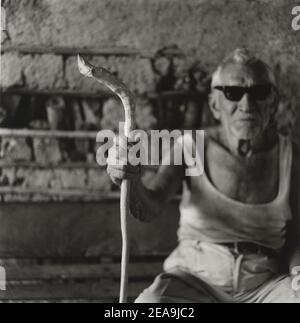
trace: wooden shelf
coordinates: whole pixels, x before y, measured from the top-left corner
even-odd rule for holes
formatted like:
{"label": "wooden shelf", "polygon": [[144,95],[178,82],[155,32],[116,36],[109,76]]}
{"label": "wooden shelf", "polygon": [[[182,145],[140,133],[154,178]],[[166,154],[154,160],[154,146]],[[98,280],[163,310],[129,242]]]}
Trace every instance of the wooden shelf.
{"label": "wooden shelf", "polygon": [[[64,55],[69,56],[74,56],[78,54],[92,56],[135,56],[145,58],[150,58],[154,57],[155,53],[148,51],[125,47],[104,47],[100,48],[90,47],[76,47],[54,46],[15,46],[2,46],[1,51],[2,53],[9,52],[15,52],[23,54],[39,55],[46,54]],[[174,48],[164,49],[164,55],[171,56],[181,56],[183,55],[181,51]]]}
{"label": "wooden shelf", "polygon": [[40,130],[18,129],[12,129],[0,128],[0,137],[21,138],[29,137],[36,138],[45,138],[68,139],[73,139],[92,140],[96,140],[96,139],[98,132],[84,131],[68,131],[46,130]]}
{"label": "wooden shelf", "polygon": [[114,96],[114,94],[110,92],[103,92],[99,93],[70,90],[58,89],[40,90],[24,88],[11,88],[5,89],[1,88],[0,91],[1,94],[7,94],[27,96],[54,96],[75,97],[81,98],[102,99],[107,99]]}
{"label": "wooden shelf", "polygon": [[2,186],[0,189],[0,194],[24,195],[35,195],[50,196],[69,197],[94,198],[100,201],[119,200],[120,196],[120,193],[104,192],[99,190],[93,189],[95,190],[89,189],[63,189],[43,188],[37,187],[39,188],[26,188],[20,187]]}
{"label": "wooden shelf", "polygon": [[106,56],[127,56],[144,55],[146,54],[135,49],[123,47],[115,47],[95,48],[91,47],[87,48],[75,47],[53,46],[30,46],[32,47],[24,46],[7,46],[9,45],[1,47],[1,52],[5,53],[6,52],[15,52],[25,54],[48,54],[65,55],[69,55],[71,56],[79,54],[85,55]]}
{"label": "wooden shelf", "polygon": [[22,168],[43,169],[98,169],[105,168],[105,166],[100,166],[96,163],[82,162],[70,162],[64,163],[50,164],[52,163],[45,164],[34,162],[16,162],[0,161],[0,168]]}
{"label": "wooden shelf", "polygon": [[[2,186],[0,189],[0,194],[23,195],[34,195],[55,197],[58,196],[63,198],[72,197],[88,198],[92,198],[98,201],[120,201],[120,192],[104,192],[100,190],[92,189],[62,189],[40,188],[27,188],[6,186]],[[171,201],[181,201],[181,196],[175,196]]]}
{"label": "wooden shelf", "polygon": [[[57,96],[74,97],[96,99],[106,99],[115,96],[112,92],[97,92],[99,93],[81,91],[75,90],[53,89],[45,90],[41,90],[22,88],[7,88],[9,89],[0,88],[0,94],[24,95],[43,96]],[[167,91],[165,92],[156,93],[150,92],[140,96],[146,97],[150,99],[161,99],[182,98],[203,98],[203,93],[198,92],[176,91]]]}
{"label": "wooden shelf", "polygon": [[[93,169],[104,169],[107,167],[105,166],[101,166],[96,163],[84,162],[75,162],[57,163],[53,164],[49,163],[46,164],[34,162],[15,162],[1,161],[0,159],[0,168],[22,168],[43,169],[88,169],[86,170]],[[151,170],[156,171],[158,170],[159,166],[144,165],[143,168],[145,170]]]}

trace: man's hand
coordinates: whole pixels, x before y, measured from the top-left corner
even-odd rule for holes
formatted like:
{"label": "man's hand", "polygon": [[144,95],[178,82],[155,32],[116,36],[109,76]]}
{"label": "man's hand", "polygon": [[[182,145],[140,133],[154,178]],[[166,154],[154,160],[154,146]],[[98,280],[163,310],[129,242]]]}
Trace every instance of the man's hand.
{"label": "man's hand", "polygon": [[107,171],[113,182],[118,185],[121,185],[122,180],[126,179],[135,180],[140,178],[141,170],[141,166],[133,166],[129,164],[128,157],[129,151],[133,144],[129,143],[125,137],[120,136],[115,138],[114,144],[110,150],[109,149],[107,163],[108,164]]}

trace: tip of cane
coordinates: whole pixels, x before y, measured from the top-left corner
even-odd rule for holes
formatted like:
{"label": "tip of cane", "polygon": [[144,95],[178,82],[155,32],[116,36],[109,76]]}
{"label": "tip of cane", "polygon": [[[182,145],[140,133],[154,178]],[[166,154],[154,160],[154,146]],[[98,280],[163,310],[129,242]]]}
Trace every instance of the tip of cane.
{"label": "tip of cane", "polygon": [[91,64],[86,60],[79,54],[78,55],[78,64],[79,72],[86,77],[92,77],[93,75],[93,68],[94,68],[92,64]]}

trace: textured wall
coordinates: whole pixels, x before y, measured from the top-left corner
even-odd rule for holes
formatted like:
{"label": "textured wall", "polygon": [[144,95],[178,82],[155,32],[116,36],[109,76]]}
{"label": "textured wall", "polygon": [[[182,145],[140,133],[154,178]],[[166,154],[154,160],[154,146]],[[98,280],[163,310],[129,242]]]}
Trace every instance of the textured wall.
{"label": "textured wall", "polygon": [[[4,46],[55,46],[109,48],[114,47],[129,48],[140,52],[135,56],[100,56],[91,58],[95,63],[103,65],[115,72],[139,95],[164,89],[205,89],[206,74],[210,74],[224,56],[237,47],[245,46],[255,51],[275,68],[282,96],[278,120],[282,129],[288,132],[295,123],[295,138],[299,138],[299,121],[296,121],[299,108],[300,59],[300,32],[293,31],[291,27],[292,16],[291,10],[299,1],[285,0],[100,0],[4,0],[3,4],[7,13],[7,33],[3,41]],[[32,55],[13,52],[4,52],[1,64],[1,87],[13,87],[18,86],[41,90],[54,89],[84,90],[94,92],[100,89],[98,85],[81,77],[77,70],[75,57],[67,55],[43,54]],[[104,119],[95,121],[95,125],[112,127],[121,116],[116,116],[109,107],[104,110]],[[146,122],[145,128],[155,125],[155,117],[147,111],[140,113],[141,123],[145,124],[145,119],[154,119],[153,123]],[[191,70],[195,80],[200,69],[201,73],[199,84],[192,88],[191,82],[185,85],[186,76],[191,76]],[[9,169],[2,174],[3,182],[16,181],[15,173]],[[166,48],[174,48],[181,54],[174,57],[160,53]],[[79,184],[71,181],[70,187],[85,185],[90,182],[86,173]],[[46,187],[58,185],[51,175]],[[104,191],[108,191],[107,180],[102,176]],[[29,187],[28,180],[20,181],[25,187]]]}
{"label": "textured wall", "polygon": [[8,30],[12,43],[32,45],[89,46],[129,46],[153,53],[163,47],[176,44],[186,53],[202,60],[209,66],[214,66],[223,55],[230,50],[242,44],[258,50],[267,57],[272,57],[277,60],[285,60],[285,56],[294,60],[297,53],[297,34],[291,30],[291,10],[293,6],[297,5],[298,1],[282,0],[260,0],[256,1],[246,0],[139,0],[44,0],[37,1],[31,0],[3,0],[4,5],[7,9]]}
{"label": "textured wall", "polygon": [[[128,47],[137,49],[151,56],[163,48],[176,45],[186,56],[187,64],[199,59],[204,68],[210,72],[226,54],[237,47],[246,46],[254,50],[276,67],[284,84],[291,87],[290,93],[295,93],[299,86],[300,65],[299,60],[299,47],[300,33],[291,29],[291,9],[299,2],[294,0],[260,0],[256,1],[246,0],[187,0],[183,1],[175,0],[56,0],[10,0],[3,2],[7,12],[7,26],[9,39],[5,44],[36,46],[34,45],[73,46],[81,47],[92,46],[99,48],[106,47]],[[53,87],[82,87],[82,81],[77,75],[74,58],[63,61],[61,57],[45,56],[31,56],[19,57],[13,54],[3,56],[4,85],[20,84],[25,81],[28,86],[44,88]],[[153,90],[153,73],[148,59],[111,58],[104,63],[118,71],[133,88]]]}
{"label": "textured wall", "polygon": [[[286,96],[298,98],[300,68],[299,59],[299,49],[300,32],[293,31],[291,27],[291,9],[300,2],[293,0],[184,0],[71,0],[11,0],[3,2],[7,12],[7,26],[9,38],[4,44],[35,46],[43,45],[48,46],[94,47],[98,48],[109,47],[127,47],[139,50],[145,54],[147,58],[97,58],[101,63],[115,71],[137,92],[151,91],[155,89],[155,77],[149,58],[163,48],[176,45],[185,56],[183,65],[187,68],[195,61],[199,61],[204,70],[211,72],[224,56],[236,47],[245,46],[255,51],[269,62],[276,70]],[[74,58],[63,59],[53,55],[21,56],[11,53],[3,56],[2,85],[7,86],[24,84],[30,87],[44,88],[63,87],[95,90],[96,85],[83,80],[77,73]]]}
{"label": "textured wall", "polygon": [[[299,34],[291,29],[291,11],[298,1],[288,0],[228,0],[162,0],[63,0],[11,0],[3,1],[7,11],[8,33],[12,44],[35,46],[36,45],[71,46],[93,46],[98,47],[117,46],[135,48],[147,53],[153,54],[162,48],[176,44],[191,60],[199,59],[208,70],[212,69],[226,53],[239,46],[244,45],[256,51],[270,61],[272,65],[281,64],[283,73],[287,73],[290,68],[299,75]],[[61,63],[57,62],[52,62],[56,66]]]}

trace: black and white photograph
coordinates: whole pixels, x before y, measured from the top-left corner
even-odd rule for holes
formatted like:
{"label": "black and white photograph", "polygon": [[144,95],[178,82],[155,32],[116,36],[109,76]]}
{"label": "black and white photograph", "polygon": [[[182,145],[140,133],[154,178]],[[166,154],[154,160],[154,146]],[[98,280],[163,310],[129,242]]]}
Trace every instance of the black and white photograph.
{"label": "black and white photograph", "polygon": [[1,0],[0,115],[0,303],[101,303],[100,318],[107,319],[145,320],[153,319],[198,320],[200,304],[239,303],[262,304],[277,303],[300,304],[300,0]]}

